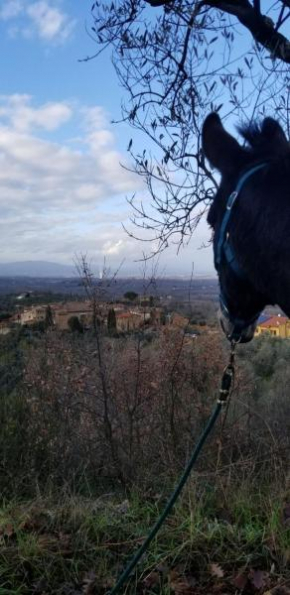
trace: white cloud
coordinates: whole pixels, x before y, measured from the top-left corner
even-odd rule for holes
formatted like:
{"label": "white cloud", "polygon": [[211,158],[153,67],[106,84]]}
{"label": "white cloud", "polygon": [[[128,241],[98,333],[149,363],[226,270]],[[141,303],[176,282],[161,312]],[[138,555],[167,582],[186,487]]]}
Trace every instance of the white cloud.
{"label": "white cloud", "polygon": [[110,256],[111,255],[116,255],[120,254],[125,245],[125,241],[122,239],[118,239],[120,240],[114,241],[111,240],[104,243],[103,249],[104,255]]}
{"label": "white cloud", "polygon": [[50,0],[39,0],[35,2],[31,2],[20,0],[4,0],[3,4],[0,10],[0,20],[9,20],[14,22],[13,26],[8,29],[10,37],[14,38],[20,36],[27,39],[37,36],[45,42],[62,43],[66,41],[71,35],[77,21],[71,18]]}
{"label": "white cloud", "polygon": [[5,20],[7,20],[15,18],[19,16],[23,11],[23,2],[20,0],[6,0],[2,5],[0,9],[0,19]]}
{"label": "white cloud", "polygon": [[86,107],[82,108],[82,113],[84,121],[88,134],[92,132],[92,130],[97,129],[104,127],[107,121],[106,115],[103,108],[99,106],[92,107]]}
{"label": "white cloud", "polygon": [[[35,106],[29,96],[14,95],[9,97],[0,97],[0,250],[2,261],[23,258],[35,259],[40,258],[49,259],[49,255],[56,260],[70,260],[75,253],[88,250],[101,255],[108,254],[116,256],[126,251],[126,237],[120,222],[127,217],[126,193],[134,192],[139,182],[135,176],[121,168],[119,162],[125,159],[115,149],[115,139],[100,108],[98,122],[102,126],[101,130],[92,129],[88,135],[86,121],[83,122],[83,135],[81,149],[72,148],[70,142],[57,141],[58,127],[63,136],[62,125],[70,118],[72,125],[84,117],[84,110],[65,102]],[[40,135],[51,130],[49,139]]]}
{"label": "white cloud", "polygon": [[35,127],[48,131],[52,131],[56,129],[71,118],[72,114],[72,108],[67,104],[61,102],[57,103],[48,103],[38,108],[31,107],[31,97],[27,95],[20,95],[16,94],[8,97],[4,96],[0,97],[0,118],[8,120],[12,124],[13,128],[19,131],[27,132]]}
{"label": "white cloud", "polygon": [[[142,244],[127,236],[122,227],[122,221],[128,226],[130,211],[125,198],[141,188],[140,178],[122,168],[119,162],[126,163],[126,158],[117,151],[113,132],[108,123],[105,112],[101,107],[87,109],[73,102],[47,103],[35,106],[30,95],[0,96],[0,260],[4,262],[26,260],[50,260],[60,262],[72,262],[76,254],[87,253],[99,264],[106,255],[110,267],[118,268],[121,261],[126,260],[127,273],[132,272],[134,260],[142,259],[143,251],[150,254],[154,244]],[[211,250],[200,252],[201,238],[196,237],[187,252],[182,251],[177,262],[176,247],[166,252],[164,258],[169,264],[171,270],[190,274],[192,259],[198,273],[198,261],[205,263],[202,269],[210,268],[212,259]],[[135,265],[135,273],[140,273],[141,263]],[[206,241],[207,227],[202,232]],[[75,136],[66,138],[66,132]],[[64,127],[68,120],[69,128]],[[131,227],[132,234],[137,230]]]}
{"label": "white cloud", "polygon": [[38,34],[43,39],[49,41],[53,40],[64,41],[68,38],[74,26],[74,21],[69,19],[68,16],[57,8],[52,6],[45,0],[41,0],[34,3],[27,7],[26,11],[32,22],[33,23]]}

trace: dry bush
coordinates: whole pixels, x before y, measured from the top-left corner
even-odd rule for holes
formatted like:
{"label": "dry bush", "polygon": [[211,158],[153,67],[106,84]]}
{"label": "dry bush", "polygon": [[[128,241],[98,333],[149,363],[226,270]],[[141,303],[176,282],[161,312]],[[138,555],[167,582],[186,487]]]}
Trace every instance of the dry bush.
{"label": "dry bush", "polygon": [[[115,338],[86,333],[82,335],[52,331],[38,337],[25,352],[25,368],[23,381],[11,397],[11,408],[6,414],[6,426],[11,428],[6,435],[2,485],[8,489],[12,484],[66,486],[70,489],[102,489],[106,486],[138,486],[143,489],[158,489],[166,479],[175,478],[187,460],[190,452],[209,416],[219,387],[221,373],[227,358],[226,345],[219,334],[202,335],[194,339],[186,338],[182,331],[164,327],[162,331]],[[267,476],[279,480],[285,473],[289,448],[289,429],[285,420],[289,418],[288,390],[290,374],[281,375],[279,365],[275,363],[275,373],[268,382],[266,398],[263,392],[257,396],[257,374],[253,367],[254,355],[250,354],[240,359],[232,403],[203,452],[197,470],[223,474],[228,482]]]}
{"label": "dry bush", "polygon": [[210,410],[222,364],[222,358],[218,349],[215,362],[212,356],[212,343],[205,337],[199,337],[198,342],[186,342],[182,332],[165,329],[156,339],[140,335],[120,338],[99,337],[98,345],[101,349],[101,360],[94,335],[78,335],[50,332],[39,337],[27,351],[24,379],[17,391],[26,407],[25,439],[21,444],[22,470],[38,483],[49,479],[54,483],[72,485],[85,479],[97,485],[109,479],[127,485],[133,482],[148,485],[155,478],[176,473],[184,463],[186,457]]}

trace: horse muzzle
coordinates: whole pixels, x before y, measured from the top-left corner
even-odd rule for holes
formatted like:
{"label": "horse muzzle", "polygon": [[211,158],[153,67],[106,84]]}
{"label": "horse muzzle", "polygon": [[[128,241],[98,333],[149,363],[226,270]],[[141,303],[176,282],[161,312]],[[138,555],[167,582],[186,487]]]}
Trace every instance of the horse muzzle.
{"label": "horse muzzle", "polygon": [[231,318],[225,312],[220,309],[218,313],[218,316],[221,327],[228,340],[237,342],[242,343],[246,343],[252,340],[254,335],[257,323],[257,319],[248,323],[244,320]]}

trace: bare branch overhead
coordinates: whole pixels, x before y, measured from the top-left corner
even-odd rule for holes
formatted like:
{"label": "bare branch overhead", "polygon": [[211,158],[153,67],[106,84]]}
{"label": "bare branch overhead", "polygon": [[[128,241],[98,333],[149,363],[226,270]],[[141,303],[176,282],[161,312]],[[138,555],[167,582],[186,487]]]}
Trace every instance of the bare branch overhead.
{"label": "bare branch overhead", "polygon": [[202,215],[214,197],[216,180],[205,160],[201,150],[200,131],[203,120],[210,111],[217,111],[223,119],[233,115],[235,121],[270,116],[278,117],[290,137],[290,126],[288,119],[290,100],[290,45],[286,36],[286,22],[290,16],[290,0],[163,0],[113,0],[112,4],[104,0],[98,0],[93,8],[94,24],[93,30],[97,43],[103,48],[111,47],[113,64],[122,87],[125,92],[120,121],[126,122],[138,132],[137,139],[126,139],[126,145],[132,159],[132,168],[144,181],[147,188],[147,201],[136,196],[129,200],[133,210],[132,219],[140,236],[140,231],[151,231],[156,246],[163,250],[170,242],[183,243],[194,233]]}
{"label": "bare branch overhead", "polygon": [[[270,51],[271,57],[279,59],[290,64],[290,43],[288,39],[277,30],[276,25],[270,18],[261,13],[260,1],[254,1],[252,5],[248,0],[202,0],[196,3],[199,10],[203,7],[208,7],[215,8],[225,13],[235,16],[244,27],[248,29],[252,35],[254,40]],[[164,5],[174,8],[174,0],[146,0],[151,6],[155,7]],[[290,7],[290,0],[284,0],[280,3],[284,6]]]}

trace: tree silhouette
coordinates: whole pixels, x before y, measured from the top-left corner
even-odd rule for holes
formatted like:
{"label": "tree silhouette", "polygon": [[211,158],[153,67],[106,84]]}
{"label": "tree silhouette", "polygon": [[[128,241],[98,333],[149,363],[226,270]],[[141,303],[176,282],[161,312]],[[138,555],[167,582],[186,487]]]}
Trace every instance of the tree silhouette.
{"label": "tree silhouette", "polygon": [[116,329],[116,316],[114,308],[110,308],[108,312],[107,323],[109,333],[110,332],[114,332]]}
{"label": "tree silhouette", "polygon": [[132,291],[128,291],[124,294],[124,298],[130,300],[130,301],[134,301],[138,298],[138,294],[136,292]]}
{"label": "tree silhouette", "polygon": [[212,199],[217,182],[205,162],[201,147],[200,131],[203,120],[210,111],[218,111],[222,117],[246,120],[267,115],[277,115],[288,132],[290,42],[286,36],[290,13],[290,0],[200,0],[117,0],[110,3],[100,0],[92,5],[93,22],[92,31],[98,45],[96,56],[105,49],[110,48],[117,76],[126,92],[121,119],[143,134],[144,148],[135,147],[134,137],[127,145],[133,161],[133,169],[144,179],[152,198],[150,205],[141,203],[137,195],[129,200],[133,208],[132,220],[137,228],[129,235],[144,238],[144,230],[151,232],[150,239],[154,239],[155,251],[160,252],[172,241],[185,242],[194,231]]}
{"label": "tree silhouette", "polygon": [[53,314],[52,309],[50,305],[49,304],[46,308],[45,315],[45,324],[46,328],[52,327],[54,323],[53,318]]}
{"label": "tree silhouette", "polygon": [[73,332],[83,333],[83,326],[78,317],[79,316],[73,316],[68,319],[68,326],[72,333]]}

